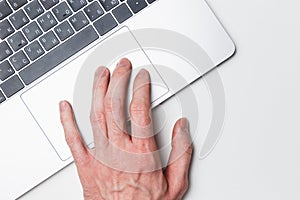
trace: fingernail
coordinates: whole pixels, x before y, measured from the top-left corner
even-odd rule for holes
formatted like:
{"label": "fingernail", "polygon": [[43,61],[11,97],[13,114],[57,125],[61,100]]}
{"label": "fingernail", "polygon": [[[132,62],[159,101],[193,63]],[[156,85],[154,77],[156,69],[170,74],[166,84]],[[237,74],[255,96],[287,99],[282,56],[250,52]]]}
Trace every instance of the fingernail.
{"label": "fingernail", "polygon": [[107,68],[104,68],[102,72],[101,77],[107,77],[105,76],[109,73],[108,72]]}
{"label": "fingernail", "polygon": [[138,75],[141,77],[147,77],[148,75],[148,71],[144,69],[142,69],[140,70]]}
{"label": "fingernail", "polygon": [[61,101],[59,104],[60,110],[62,112],[66,110],[67,104],[65,101]]}
{"label": "fingernail", "polygon": [[96,70],[95,75],[95,77],[101,77],[99,76],[103,77],[102,76],[105,68],[104,67],[100,67]]}
{"label": "fingernail", "polygon": [[188,132],[188,120],[185,118],[184,117],[181,121],[181,123],[180,127],[183,132]]}
{"label": "fingernail", "polygon": [[127,59],[124,58],[120,60],[117,66],[118,67],[124,67],[128,65],[129,63]]}

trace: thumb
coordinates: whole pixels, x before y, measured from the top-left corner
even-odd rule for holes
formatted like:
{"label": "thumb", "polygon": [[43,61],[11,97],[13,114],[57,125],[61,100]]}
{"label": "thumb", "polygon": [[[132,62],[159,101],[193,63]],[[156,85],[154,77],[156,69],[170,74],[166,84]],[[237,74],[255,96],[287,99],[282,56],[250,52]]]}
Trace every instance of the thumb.
{"label": "thumb", "polygon": [[192,155],[192,144],[188,128],[188,123],[187,119],[183,118],[177,121],[173,129],[172,138],[172,149],[167,167],[165,173],[169,188],[168,194],[171,199],[181,199],[187,190],[188,188],[188,175],[190,163]]}

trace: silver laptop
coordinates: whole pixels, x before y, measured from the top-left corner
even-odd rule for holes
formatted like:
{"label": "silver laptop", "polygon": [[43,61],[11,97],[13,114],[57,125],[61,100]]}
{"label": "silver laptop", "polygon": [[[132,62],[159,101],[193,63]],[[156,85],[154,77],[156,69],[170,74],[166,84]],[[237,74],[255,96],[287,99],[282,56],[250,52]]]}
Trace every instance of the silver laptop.
{"label": "silver laptop", "polygon": [[119,58],[128,57],[133,63],[133,77],[140,68],[145,68],[150,71],[152,84],[152,107],[158,105],[233,55],[235,48],[234,44],[204,0],[192,0],[188,1],[170,0],[70,0],[63,1],[55,0],[0,0],[0,122],[1,126],[0,156],[2,160],[0,170],[0,199],[15,199],[22,195],[72,162],[71,154],[65,142],[59,119],[58,102],[65,99],[71,102],[74,106],[76,118],[86,144],[92,147],[93,141],[88,120],[93,74],[98,66],[103,65],[108,66],[112,71]]}

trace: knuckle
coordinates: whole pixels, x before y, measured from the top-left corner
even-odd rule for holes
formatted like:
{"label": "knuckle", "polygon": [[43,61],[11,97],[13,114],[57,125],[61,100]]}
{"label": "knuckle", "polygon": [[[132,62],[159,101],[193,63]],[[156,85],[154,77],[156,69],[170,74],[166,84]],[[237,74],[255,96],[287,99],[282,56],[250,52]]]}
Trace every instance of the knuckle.
{"label": "knuckle", "polygon": [[143,126],[149,125],[150,121],[151,123],[150,105],[147,105],[147,103],[140,101],[133,101],[130,105],[130,114],[134,121],[140,125]]}
{"label": "knuckle", "polygon": [[148,117],[149,115],[149,111],[150,105],[147,105],[148,103],[141,101],[136,101],[138,100],[134,101],[130,104],[130,110],[131,114],[136,115],[143,117]]}
{"label": "knuckle", "polygon": [[74,141],[73,137],[67,136],[66,135],[65,140],[69,146],[73,146],[74,142]]}
{"label": "knuckle", "polygon": [[75,161],[77,165],[85,167],[86,166],[88,166],[88,163],[89,161],[86,156],[82,155],[75,155],[73,151],[73,156]]}
{"label": "knuckle", "polygon": [[74,132],[72,132],[65,137],[65,139],[67,143],[69,146],[73,146],[78,142],[79,138],[78,134],[73,131]]}
{"label": "knuckle", "polygon": [[93,123],[100,123],[105,122],[105,115],[103,111],[92,111],[90,114],[90,122]]}
{"label": "knuckle", "polygon": [[192,155],[193,153],[193,148],[192,144],[189,144],[186,148],[185,153],[189,155]]}
{"label": "knuckle", "polygon": [[108,96],[110,97],[106,97],[104,100],[104,104],[105,110],[107,112],[112,112],[113,110],[113,101],[112,97]]}
{"label": "knuckle", "polygon": [[111,123],[111,128],[110,126],[111,132],[121,134],[122,133],[123,135],[123,131],[119,125],[120,124],[117,124],[115,120],[112,120]]}

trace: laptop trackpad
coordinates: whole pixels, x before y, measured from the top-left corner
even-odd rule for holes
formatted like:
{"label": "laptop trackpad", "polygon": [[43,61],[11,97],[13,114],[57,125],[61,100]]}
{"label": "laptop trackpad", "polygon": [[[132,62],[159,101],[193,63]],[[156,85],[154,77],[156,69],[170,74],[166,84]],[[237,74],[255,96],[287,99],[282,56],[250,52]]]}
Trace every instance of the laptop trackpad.
{"label": "laptop trackpad", "polygon": [[[150,71],[152,86],[152,92],[151,94],[152,102],[158,99],[168,92],[168,88],[157,71],[151,63],[149,59],[131,33],[128,28],[123,28],[116,33],[75,59],[49,77],[26,92],[21,96],[28,109],[59,156],[62,160],[66,160],[72,156],[65,142],[63,131],[59,117],[59,110],[58,105],[61,100],[67,100],[74,104],[75,114],[84,139],[87,144],[91,144],[93,140],[91,129],[85,125],[89,122],[90,105],[92,93],[92,86],[94,73],[98,66],[105,65],[112,71],[115,67],[116,62],[123,57],[127,57],[132,61],[133,67],[132,78],[136,74],[141,67],[145,68]],[[133,78],[130,79],[128,95],[132,93]],[[86,102],[83,106],[79,106],[82,101]]]}

